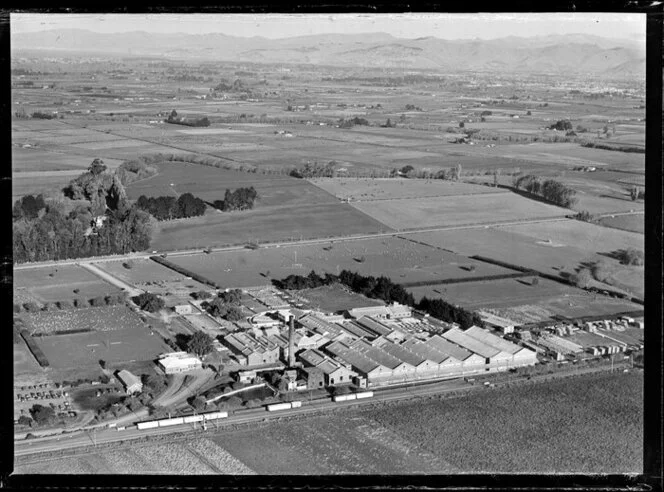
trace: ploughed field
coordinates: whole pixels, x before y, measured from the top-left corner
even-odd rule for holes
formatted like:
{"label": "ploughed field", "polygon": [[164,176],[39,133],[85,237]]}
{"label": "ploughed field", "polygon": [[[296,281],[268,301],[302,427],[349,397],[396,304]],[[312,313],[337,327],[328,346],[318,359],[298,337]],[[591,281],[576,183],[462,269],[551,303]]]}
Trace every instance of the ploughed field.
{"label": "ploughed field", "polygon": [[223,288],[255,286],[269,284],[272,279],[280,279],[292,274],[305,275],[314,270],[319,273],[337,274],[344,269],[375,276],[385,275],[398,283],[422,281],[434,281],[453,278],[470,278],[483,276],[514,273],[513,270],[481,262],[430,246],[416,243],[400,237],[382,237],[368,239],[327,242],[299,246],[287,245],[279,247],[272,246],[255,250],[226,251],[182,256],[170,256],[167,260],[218,283]]}

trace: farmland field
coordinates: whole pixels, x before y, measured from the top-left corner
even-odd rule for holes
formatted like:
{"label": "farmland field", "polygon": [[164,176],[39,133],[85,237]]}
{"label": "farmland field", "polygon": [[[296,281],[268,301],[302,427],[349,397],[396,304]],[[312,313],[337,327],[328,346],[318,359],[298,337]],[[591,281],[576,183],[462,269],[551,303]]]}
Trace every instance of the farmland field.
{"label": "farmland field", "polygon": [[13,345],[13,365],[14,377],[20,377],[25,375],[29,375],[42,372],[42,370],[23,340],[22,338],[19,343]]}
{"label": "farmland field", "polygon": [[160,354],[171,350],[156,333],[152,335],[150,329],[141,325],[137,325],[130,328],[124,328],[108,331],[38,337],[35,340],[46,356],[52,368],[57,369],[73,368],[98,365],[100,359],[110,362],[131,361],[139,360],[141,361],[154,359]]}
{"label": "farmland field", "polygon": [[577,288],[549,280],[540,278],[537,285],[529,285],[531,278],[521,278],[476,282],[468,282],[436,286],[417,287],[407,289],[418,299],[424,296],[431,298],[439,297],[472,310],[488,308],[506,316],[512,311],[521,309],[529,311],[540,321],[561,316],[569,318],[599,315],[607,315],[640,310],[642,306],[628,301],[601,296],[596,296]]}
{"label": "farmland field", "polygon": [[273,242],[304,238],[305,239],[322,238],[343,235],[355,235],[389,231],[388,227],[346,204],[338,203],[304,206],[287,206],[276,208],[258,208],[249,211],[207,214],[203,216],[185,220],[159,222],[156,227],[151,245],[156,249],[165,251],[191,248],[242,244],[246,242]]}
{"label": "farmland field", "polygon": [[125,306],[107,306],[105,307],[94,307],[79,309],[33,313],[24,313],[23,316],[31,333],[52,333],[56,331],[72,331],[86,329],[101,332],[131,330],[143,325],[138,315]]}
{"label": "farmland field", "polygon": [[254,472],[240,461],[209,439],[198,439],[193,441],[145,445],[135,445],[129,448],[101,451],[40,462],[36,464],[17,464],[15,474],[124,474],[128,475],[139,474],[200,474],[209,475],[214,474],[241,475],[254,474]]}
{"label": "farmland field", "polygon": [[[14,280],[15,298],[23,292],[43,303],[77,299],[86,301],[91,298],[113,294],[120,292],[119,288],[102,280],[78,265],[62,265],[56,267],[19,269],[14,272]],[[75,288],[80,292],[74,293]]]}
{"label": "farmland field", "polygon": [[[453,400],[433,399],[373,409],[362,414],[420,446],[465,472],[490,473],[641,473],[643,465],[643,374],[638,371],[627,374],[602,374],[549,382],[545,384],[488,391]],[[514,418],[515,401],[519,410],[519,418]]]}
{"label": "farmland field", "polygon": [[[291,274],[306,274],[312,270],[337,274],[344,269],[372,275],[384,275],[399,283],[427,280],[437,280],[451,278],[469,278],[487,275],[513,273],[512,270],[492,265],[397,237],[336,241],[332,243],[321,243],[312,245],[271,247],[253,251],[247,250],[170,257],[169,261],[206,277],[224,287],[247,287],[269,284],[271,279],[280,279]],[[471,272],[469,266],[474,266],[475,270]]]}
{"label": "farmland field", "polygon": [[[12,150],[12,169],[14,173],[34,171],[80,170],[81,172],[89,166],[93,160],[91,157],[61,154],[34,149],[17,148],[15,146]],[[110,168],[114,168],[122,164],[119,160],[106,159],[103,163]]]}
{"label": "farmland field", "polygon": [[[582,222],[568,221],[532,224],[520,226],[492,227],[485,229],[472,229],[419,233],[408,236],[412,238],[433,245],[470,255],[475,254],[555,275],[563,275],[573,274],[582,263],[589,264],[602,260],[617,262],[599,254],[614,251],[610,248],[624,244],[636,244],[641,236]],[[587,234],[579,245],[572,240],[571,234],[579,234],[580,239],[584,237],[584,228]],[[607,242],[601,243],[604,238]]]}
{"label": "farmland field", "polygon": [[317,186],[342,200],[363,201],[386,199],[420,198],[431,197],[503,192],[503,190],[486,186],[482,186],[459,182],[436,180],[421,180],[390,178],[318,178],[309,180]]}
{"label": "farmland field", "polygon": [[518,195],[506,192],[420,199],[386,200],[351,203],[355,208],[394,229],[401,230],[439,226],[450,226],[536,218],[559,217],[564,216],[568,210],[524,198]]}
{"label": "farmland field", "polygon": [[178,193],[191,193],[200,198],[209,202],[223,200],[225,190],[252,186],[259,192],[255,205],[256,209],[274,206],[287,206],[329,204],[339,202],[333,196],[312,185],[305,180],[282,176],[270,176],[243,172],[184,162],[163,162],[157,164],[159,175],[133,183],[127,187],[128,196],[134,200],[141,195],[154,196],[170,196],[174,194],[174,190]]}
{"label": "farmland field", "polygon": [[260,474],[394,474],[453,473],[460,469],[451,465],[445,460],[421,449],[418,444],[407,436],[400,435],[376,423],[371,417],[344,411],[288,422],[272,422],[256,425],[251,428],[221,433],[213,438],[215,442]]}
{"label": "farmland field", "polygon": [[329,312],[334,312],[356,308],[369,306],[384,305],[384,303],[375,299],[371,299],[361,295],[349,291],[340,285],[335,284],[311,289],[298,290],[297,295],[299,299],[304,299],[307,304],[314,308]]}
{"label": "farmland field", "polygon": [[644,234],[645,232],[645,221],[643,215],[622,215],[620,216],[599,218],[599,223],[603,226]]}

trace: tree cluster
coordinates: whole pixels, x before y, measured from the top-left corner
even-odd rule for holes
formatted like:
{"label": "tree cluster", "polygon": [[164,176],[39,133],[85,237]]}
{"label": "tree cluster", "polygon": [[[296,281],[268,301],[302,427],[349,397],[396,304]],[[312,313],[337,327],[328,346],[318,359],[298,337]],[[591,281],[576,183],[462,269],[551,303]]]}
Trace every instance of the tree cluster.
{"label": "tree cluster", "polygon": [[46,119],[48,120],[52,119],[57,118],[57,116],[53,114],[46,113],[40,112],[36,112],[32,113],[31,117],[35,119]]}
{"label": "tree cluster", "polygon": [[560,120],[555,123],[549,126],[548,128],[552,130],[564,131],[568,131],[573,129],[573,126],[570,120]]}
{"label": "tree cluster", "polygon": [[354,126],[369,126],[370,124],[366,118],[355,117],[351,119],[340,119],[338,124],[340,128],[351,128]]}
{"label": "tree cluster", "polygon": [[132,251],[146,250],[150,244],[152,228],[149,215],[133,206],[125,210],[109,211],[105,224],[94,234],[88,234],[93,217],[89,206],[80,207],[65,215],[57,204],[51,204],[46,207],[44,215],[33,219],[21,218],[13,222],[13,253],[15,263],[56,260],[115,254],[125,254]]}
{"label": "tree cluster", "polygon": [[135,204],[138,208],[147,212],[160,221],[199,216],[204,214],[206,209],[206,205],[204,201],[199,198],[195,197],[190,193],[185,193],[176,198],[172,196],[148,197],[141,195]]}
{"label": "tree cluster", "polygon": [[306,163],[304,167],[299,169],[292,169],[290,172],[290,176],[298,178],[336,177],[336,170],[335,168],[337,164],[335,161],[331,161],[326,164],[313,163]]}
{"label": "tree cluster", "polygon": [[13,210],[13,220],[24,218],[29,220],[37,218],[41,210],[45,209],[47,205],[42,194],[35,196],[31,195],[27,195],[16,201]]}
{"label": "tree cluster", "polygon": [[165,301],[160,297],[152,293],[146,292],[132,298],[132,301],[141,309],[152,313],[157,312],[165,307]]}
{"label": "tree cluster", "polygon": [[628,249],[618,251],[618,257],[621,263],[627,265],[635,265],[640,266],[644,264],[644,252],[633,248],[626,248]]}
{"label": "tree cluster", "polygon": [[195,127],[209,127],[210,123],[209,119],[205,116],[201,118],[194,119],[183,117],[179,117],[174,109],[169,115],[166,121],[167,123]]}
{"label": "tree cluster", "polygon": [[576,191],[557,181],[551,179],[542,181],[540,177],[532,175],[519,176],[514,182],[515,189],[522,189],[529,193],[540,196],[546,200],[556,205],[566,208],[571,208],[576,202]]}
{"label": "tree cluster", "polygon": [[31,415],[35,422],[39,425],[47,425],[53,423],[55,419],[55,412],[53,408],[49,406],[44,406],[39,404],[35,404],[30,410]]}
{"label": "tree cluster", "polygon": [[307,276],[291,275],[281,280],[273,280],[274,285],[280,289],[293,290],[299,290],[309,288],[316,288],[338,282],[361,294],[371,298],[380,299],[388,303],[395,302],[416,308],[444,321],[457,323],[463,328],[467,328],[473,325],[484,326],[479,316],[460,307],[452,305],[440,299],[430,299],[424,298],[417,304],[412,295],[402,286],[393,282],[388,278],[383,276],[379,277],[365,276],[344,269],[338,276],[326,272],[323,277],[317,274],[312,270]]}
{"label": "tree cluster", "polygon": [[241,308],[238,304],[226,302],[223,298],[218,297],[210,301],[204,301],[201,305],[207,312],[213,316],[225,319],[229,321],[234,322],[242,320],[245,316]]}
{"label": "tree cluster", "polygon": [[213,344],[213,340],[207,333],[200,331],[196,331],[191,337],[187,343],[186,347],[187,351],[196,355],[199,357],[203,357],[210,353],[214,348]]}
{"label": "tree cluster", "polygon": [[239,188],[233,191],[226,189],[223,201],[221,200],[217,200],[213,202],[213,206],[218,209],[224,211],[249,210],[253,208],[255,200],[259,195],[253,186],[246,188]]}

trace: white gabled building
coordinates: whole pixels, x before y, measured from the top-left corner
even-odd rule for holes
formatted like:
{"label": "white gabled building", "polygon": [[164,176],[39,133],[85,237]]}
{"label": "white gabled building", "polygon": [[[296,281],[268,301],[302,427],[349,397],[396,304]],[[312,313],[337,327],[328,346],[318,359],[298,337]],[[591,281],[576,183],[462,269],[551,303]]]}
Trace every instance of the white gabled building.
{"label": "white gabled building", "polygon": [[172,353],[164,354],[158,359],[158,364],[163,371],[167,374],[174,374],[188,372],[193,370],[202,369],[202,361],[197,357],[187,353],[188,352],[174,352]]}
{"label": "white gabled building", "polygon": [[129,371],[124,369],[117,373],[118,378],[125,388],[127,394],[129,395],[142,392],[143,385],[139,377],[138,377]]}

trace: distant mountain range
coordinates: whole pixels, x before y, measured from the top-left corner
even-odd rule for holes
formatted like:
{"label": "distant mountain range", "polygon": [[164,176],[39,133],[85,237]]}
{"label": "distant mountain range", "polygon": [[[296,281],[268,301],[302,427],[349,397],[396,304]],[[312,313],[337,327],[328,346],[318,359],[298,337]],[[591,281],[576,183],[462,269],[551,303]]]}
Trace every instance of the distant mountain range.
{"label": "distant mountain range", "polygon": [[115,55],[159,56],[169,58],[265,63],[304,64],[359,67],[449,70],[490,70],[504,72],[550,72],[645,77],[645,45],[631,40],[605,38],[582,34],[538,36],[534,37],[508,37],[490,40],[447,40],[431,37],[404,40],[385,33],[349,34],[326,34],[277,39],[258,37],[237,37],[220,34],[156,34],[144,32],[110,33],[97,33],[85,30],[70,29],[25,33],[14,33],[11,37],[12,49],[107,53]]}

